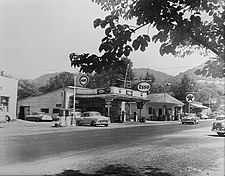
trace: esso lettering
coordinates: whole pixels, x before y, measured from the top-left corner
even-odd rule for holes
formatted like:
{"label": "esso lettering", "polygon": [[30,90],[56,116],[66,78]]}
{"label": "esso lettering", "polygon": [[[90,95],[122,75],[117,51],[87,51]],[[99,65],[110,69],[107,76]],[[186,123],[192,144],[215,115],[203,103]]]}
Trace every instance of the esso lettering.
{"label": "esso lettering", "polygon": [[141,91],[146,91],[150,90],[151,87],[149,83],[145,82],[141,82],[143,83],[139,83],[138,86],[138,90]]}

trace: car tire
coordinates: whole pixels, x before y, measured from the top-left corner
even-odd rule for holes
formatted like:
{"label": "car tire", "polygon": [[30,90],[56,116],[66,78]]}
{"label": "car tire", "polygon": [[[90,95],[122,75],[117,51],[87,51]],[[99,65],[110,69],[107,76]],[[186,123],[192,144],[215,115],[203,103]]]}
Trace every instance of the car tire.
{"label": "car tire", "polygon": [[220,136],[224,136],[224,134],[219,132],[216,133]]}
{"label": "car tire", "polygon": [[95,121],[92,121],[90,125],[91,126],[96,126]]}
{"label": "car tire", "polygon": [[76,126],[81,126],[83,124],[79,121],[77,121],[76,124]]}
{"label": "car tire", "polygon": [[108,127],[108,124],[105,124],[105,127]]}

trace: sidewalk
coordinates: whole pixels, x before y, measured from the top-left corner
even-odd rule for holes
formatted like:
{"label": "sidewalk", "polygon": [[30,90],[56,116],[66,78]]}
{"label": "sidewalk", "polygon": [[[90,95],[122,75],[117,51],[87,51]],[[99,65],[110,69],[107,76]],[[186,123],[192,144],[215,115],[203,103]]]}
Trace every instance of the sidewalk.
{"label": "sidewalk", "polygon": [[146,123],[128,121],[120,123],[110,123],[108,127],[101,127],[81,126],[74,126],[58,127],[54,127],[54,122],[32,122],[19,119],[17,119],[13,122],[0,124],[0,137],[5,137],[19,135],[25,135],[51,133],[64,132],[82,130],[96,130],[96,129],[100,130],[117,128],[121,128],[137,126],[144,126],[161,125],[174,124],[178,124],[181,122],[177,121],[146,121]]}

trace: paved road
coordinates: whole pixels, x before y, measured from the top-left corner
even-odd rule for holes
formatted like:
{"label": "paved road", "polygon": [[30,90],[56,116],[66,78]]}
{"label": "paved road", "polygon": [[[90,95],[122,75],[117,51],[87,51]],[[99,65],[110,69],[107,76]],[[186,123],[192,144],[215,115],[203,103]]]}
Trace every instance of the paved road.
{"label": "paved road", "polygon": [[[169,160],[169,165],[164,162],[172,156],[177,161],[182,155],[190,166],[185,167],[193,172],[200,173],[208,167],[214,167],[213,163],[217,162],[217,158],[221,159],[221,154],[223,157],[223,146],[224,138],[218,138],[214,133],[210,131],[210,121],[204,121],[197,125],[183,125],[179,123],[171,123],[154,125],[150,124],[114,126],[110,128],[100,127],[82,127],[76,130],[66,129],[52,129],[48,131],[49,128],[38,128],[30,127],[26,128],[30,131],[36,131],[30,135],[26,133],[19,133],[12,135],[9,133],[1,136],[1,142],[0,165],[4,172],[13,167],[20,169],[24,173],[32,173],[31,171],[41,173],[40,170],[34,170],[34,165],[43,167],[43,162],[50,163],[45,165],[45,169],[47,173],[51,173],[53,168],[55,173],[57,170],[53,165],[57,166],[59,170],[66,167],[71,164],[84,171],[91,172],[104,164],[116,163],[133,165],[137,164],[144,167],[144,163],[149,162],[142,157],[151,155],[151,163],[162,163],[167,170],[174,161]],[[30,172],[25,172],[23,166],[30,165]],[[181,168],[176,161],[175,168]],[[177,169],[171,172],[178,173]],[[211,146],[212,142],[217,144]],[[204,154],[206,150],[209,155]],[[187,146],[189,150],[184,150]],[[139,161],[141,156],[143,161]],[[217,148],[217,151],[211,151]],[[196,159],[198,163],[196,168]],[[21,129],[17,131],[25,131]],[[126,156],[134,156],[130,158]],[[184,164],[182,159],[180,162]],[[76,163],[78,161],[83,164]],[[204,152],[198,150],[205,150]],[[130,160],[134,162],[129,163]],[[98,162],[98,167],[96,165]]]}

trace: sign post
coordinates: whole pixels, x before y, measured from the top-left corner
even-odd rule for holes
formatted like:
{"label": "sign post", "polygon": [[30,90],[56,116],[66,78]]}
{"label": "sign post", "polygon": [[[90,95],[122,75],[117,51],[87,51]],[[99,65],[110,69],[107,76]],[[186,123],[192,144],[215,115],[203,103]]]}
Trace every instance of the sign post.
{"label": "sign post", "polygon": [[189,93],[188,95],[187,93],[186,100],[188,103],[188,113],[190,113],[190,103],[194,101],[195,99],[194,95],[191,93]]}
{"label": "sign post", "polygon": [[[140,82],[137,87],[138,90],[142,92],[148,92],[150,90],[151,86],[148,82]],[[141,110],[143,107],[144,103],[142,102],[138,102],[137,105],[139,109],[140,113],[139,112],[140,116],[140,120],[143,122],[144,122],[146,121],[142,119],[141,114]]]}
{"label": "sign post", "polygon": [[75,107],[76,99],[76,69],[74,69],[74,84],[73,95],[74,93],[73,102],[73,112],[72,121],[72,125],[75,124],[76,125],[75,113],[75,109],[76,105]]}

